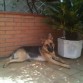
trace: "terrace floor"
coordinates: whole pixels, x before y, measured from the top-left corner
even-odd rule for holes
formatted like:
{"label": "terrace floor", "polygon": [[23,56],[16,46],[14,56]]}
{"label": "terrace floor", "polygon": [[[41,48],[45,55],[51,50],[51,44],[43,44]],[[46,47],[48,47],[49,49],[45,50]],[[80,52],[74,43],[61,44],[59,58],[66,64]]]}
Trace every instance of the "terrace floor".
{"label": "terrace floor", "polygon": [[67,69],[59,66],[54,65],[50,63],[42,62],[35,61],[27,62],[28,61],[21,63],[15,63],[11,64],[6,68],[2,68],[3,64],[7,61],[5,59],[1,60],[0,61],[0,83],[83,83],[83,56],[82,56],[78,59],[73,60],[69,59],[64,59],[69,65],[70,63],[71,69]]}

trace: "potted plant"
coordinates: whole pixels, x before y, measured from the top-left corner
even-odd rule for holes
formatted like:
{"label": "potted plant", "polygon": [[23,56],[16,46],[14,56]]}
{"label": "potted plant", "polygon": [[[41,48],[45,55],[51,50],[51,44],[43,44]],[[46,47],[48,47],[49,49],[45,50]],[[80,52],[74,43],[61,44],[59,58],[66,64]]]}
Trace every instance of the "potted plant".
{"label": "potted plant", "polygon": [[82,48],[82,41],[83,40],[79,39],[79,33],[83,34],[81,33],[83,33],[83,0],[59,0],[56,2],[46,3],[47,7],[47,8],[44,12],[44,14],[49,16],[48,21],[49,24],[52,24],[53,28],[56,29],[61,29],[63,32],[63,36],[60,38],[58,38],[58,54],[63,57],[69,58],[73,58],[72,59],[80,57]]}

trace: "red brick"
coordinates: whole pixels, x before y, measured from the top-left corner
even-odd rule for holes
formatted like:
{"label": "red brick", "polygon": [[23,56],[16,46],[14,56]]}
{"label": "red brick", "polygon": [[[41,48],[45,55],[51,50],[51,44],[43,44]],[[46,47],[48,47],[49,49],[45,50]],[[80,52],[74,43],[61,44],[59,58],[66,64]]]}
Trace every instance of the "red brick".
{"label": "red brick", "polygon": [[[16,38],[27,38],[29,36],[25,34],[21,34],[16,36],[18,37]],[[22,40],[21,39],[21,41],[22,41]]]}
{"label": "red brick", "polygon": [[16,49],[20,46],[13,46],[11,47],[6,47],[6,52],[11,51],[17,50]]}
{"label": "red brick", "polygon": [[0,44],[3,43],[5,43],[5,39],[3,38],[4,39],[0,38]]}
{"label": "red brick", "polygon": [[16,23],[12,22],[7,22],[6,21],[5,26],[12,27],[16,26]]}
{"label": "red brick", "polygon": [[44,23],[40,23],[36,22],[35,25],[35,26],[42,27],[47,27],[51,25],[49,25]]}
{"label": "red brick", "polygon": [[14,30],[14,27],[12,26],[5,26],[5,28],[4,26],[5,30],[10,30],[8,31],[13,30]]}
{"label": "red brick", "polygon": [[21,27],[22,23],[18,23],[17,21],[16,25],[17,27]]}
{"label": "red brick", "polygon": [[11,47],[15,46],[15,43],[11,43],[13,42],[7,43],[6,41],[5,46],[6,47],[10,47],[13,46]]}
{"label": "red brick", "polygon": [[9,12],[9,15],[7,12],[4,16],[4,17],[13,18],[21,18],[21,15],[15,15],[15,13],[12,14],[12,12]]}
{"label": "red brick", "polygon": [[7,43],[0,43],[0,48],[3,47],[1,48],[5,47],[5,44]]}
{"label": "red brick", "polygon": [[8,34],[10,35],[5,35],[5,37],[4,35],[5,39],[12,39],[16,36],[14,35]]}
{"label": "red brick", "polygon": [[1,21],[4,22],[6,18],[4,17],[2,18],[1,16],[0,21],[1,23]]}
{"label": "red brick", "polygon": [[7,36],[9,33],[9,35],[17,33],[14,31],[6,31]]}
{"label": "red brick", "polygon": [[9,33],[9,35],[16,34],[14,35],[19,34],[21,33],[21,31],[17,31],[13,30],[15,31],[4,31],[7,33],[4,33],[8,35]]}
{"label": "red brick", "polygon": [[14,22],[18,23],[17,22],[19,23],[24,21],[23,20],[22,18],[21,18],[14,18]]}
{"label": "red brick", "polygon": [[19,14],[17,15],[13,15],[14,18],[21,18],[23,17]]}
{"label": "red brick", "polygon": [[3,26],[5,26],[5,22],[0,22],[0,27]]}
{"label": "red brick", "polygon": [[14,51],[7,51],[5,52],[0,52],[0,57],[6,57],[10,56],[10,54]]}
{"label": "red brick", "polygon": [[4,18],[0,18],[0,23],[1,21],[4,22],[9,22],[13,21],[13,18],[8,18],[2,17]]}
{"label": "red brick", "polygon": [[5,25],[4,27],[0,27],[1,32],[2,30],[5,31],[6,29]]}
{"label": "red brick", "polygon": [[6,16],[4,14],[0,14],[0,18],[2,18]]}
{"label": "red brick", "polygon": [[30,30],[32,26],[21,26],[20,28],[22,31],[22,33],[25,29],[25,31],[29,31]]}
{"label": "red brick", "polygon": [[35,17],[35,22],[42,23],[40,22],[45,22],[45,19],[41,17]]}
{"label": "red brick", "polygon": [[15,26],[14,25],[13,30],[21,30],[21,26]]}
{"label": "red brick", "polygon": [[[49,27],[52,27],[44,23],[45,20],[44,17],[35,15],[31,16],[33,15],[24,14],[14,13],[2,13],[4,14],[0,14],[0,19],[1,17],[0,22],[0,56],[7,56],[13,52],[13,50],[17,49],[18,47],[26,45],[31,46],[41,45],[41,40],[39,40],[43,37],[47,37],[48,32],[49,33],[52,33],[54,37],[55,43],[57,42],[57,37],[59,37],[63,34],[59,31],[59,32],[54,30]],[[2,46],[2,50],[1,48]]]}
{"label": "red brick", "polygon": [[34,19],[36,17],[32,16],[34,15],[30,16],[26,15],[28,16],[22,16],[22,19]]}
{"label": "red brick", "polygon": [[25,26],[23,27],[28,26],[26,27],[30,26],[33,26],[33,28],[35,24],[33,23],[22,23],[22,26]]}
{"label": "red brick", "polygon": [[20,42],[22,40],[19,38],[14,38],[10,39],[6,39],[7,44],[8,43],[12,42],[12,43],[16,42]]}
{"label": "red brick", "polygon": [[7,14],[5,14],[4,17],[7,18],[14,18],[14,15],[9,14],[11,15]]}
{"label": "red brick", "polygon": [[0,39],[4,39],[5,37],[5,35],[1,34],[0,37]]}
{"label": "red brick", "polygon": [[31,23],[30,22],[32,23],[35,22],[34,18],[23,18],[23,22]]}
{"label": "red brick", "polygon": [[0,31],[0,35],[5,34],[5,31]]}
{"label": "red brick", "polygon": [[7,53],[6,55],[6,52],[2,52],[1,50],[0,55],[0,57],[6,57]]}
{"label": "red brick", "polygon": [[14,46],[21,46],[22,44],[21,40],[20,42],[16,42],[15,41]]}
{"label": "red brick", "polygon": [[5,52],[6,51],[5,47],[0,47],[0,52]]}
{"label": "red brick", "polygon": [[10,27],[7,26],[3,26],[5,27],[0,27],[1,32],[3,29],[4,31],[7,30],[13,30],[15,29],[11,26],[12,27],[8,26]]}
{"label": "red brick", "polygon": [[5,21],[13,22],[13,18],[5,18]]}

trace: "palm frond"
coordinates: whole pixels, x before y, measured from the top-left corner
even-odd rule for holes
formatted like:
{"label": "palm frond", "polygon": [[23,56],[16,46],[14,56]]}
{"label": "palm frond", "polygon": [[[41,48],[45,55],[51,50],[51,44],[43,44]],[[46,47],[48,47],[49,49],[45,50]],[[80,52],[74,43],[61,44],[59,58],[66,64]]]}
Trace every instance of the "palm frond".
{"label": "palm frond", "polygon": [[[52,23],[50,24],[54,23],[52,24],[59,28],[63,28],[65,30],[73,31],[77,31],[81,30],[81,33],[83,31],[82,27],[83,28],[81,25],[82,25],[83,21],[83,0],[63,0],[62,2],[59,0],[58,2],[52,3],[46,3],[47,7],[47,10],[46,8],[45,14],[49,16],[50,18],[50,20],[48,20]],[[81,29],[80,27],[81,26]]]}

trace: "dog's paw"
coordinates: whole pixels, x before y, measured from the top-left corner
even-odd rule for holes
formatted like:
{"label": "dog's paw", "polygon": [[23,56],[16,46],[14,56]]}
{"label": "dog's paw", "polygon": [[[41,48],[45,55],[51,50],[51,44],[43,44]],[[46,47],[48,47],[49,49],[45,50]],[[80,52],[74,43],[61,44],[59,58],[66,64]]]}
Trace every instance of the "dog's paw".
{"label": "dog's paw", "polygon": [[70,66],[66,64],[63,65],[63,66],[68,69],[70,69]]}
{"label": "dog's paw", "polygon": [[3,68],[6,68],[6,65],[4,63]]}
{"label": "dog's paw", "polygon": [[28,59],[27,61],[30,62],[32,61]]}
{"label": "dog's paw", "polygon": [[66,62],[65,61],[61,59],[60,61],[65,64]]}

